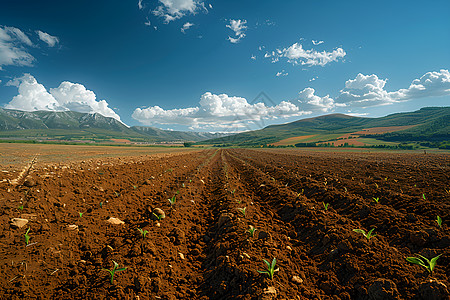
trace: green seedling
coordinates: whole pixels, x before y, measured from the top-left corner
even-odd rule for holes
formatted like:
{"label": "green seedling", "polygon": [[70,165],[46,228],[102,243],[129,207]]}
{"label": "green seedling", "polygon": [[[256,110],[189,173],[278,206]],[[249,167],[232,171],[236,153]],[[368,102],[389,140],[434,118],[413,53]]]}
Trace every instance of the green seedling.
{"label": "green seedling", "polygon": [[245,218],[246,214],[246,207],[242,208],[237,208],[237,209]]}
{"label": "green seedling", "polygon": [[421,258],[415,257],[407,257],[406,260],[411,263],[419,265],[425,268],[429,271],[429,272],[431,275],[436,265],[436,263],[437,259],[443,254],[441,254],[435,257],[430,260],[421,255],[417,255]]}
{"label": "green seedling", "polygon": [[100,208],[102,208],[103,204],[103,202],[100,202]]}
{"label": "green seedling", "polygon": [[116,197],[119,197],[120,195],[120,193],[116,192],[114,192]]}
{"label": "green seedling", "polygon": [[107,269],[103,269],[104,271],[108,271],[110,273],[111,277],[111,284],[113,284],[113,280],[115,272],[122,271],[126,270],[128,268],[124,267],[126,268],[118,268],[119,264],[113,260],[114,266],[112,270]]}
{"label": "green seedling", "polygon": [[163,216],[162,215],[158,215],[154,213],[152,214],[159,220],[157,221],[161,221],[163,218]]}
{"label": "green seedling", "polygon": [[80,218],[84,215],[82,214],[84,213],[80,212],[78,213]]}
{"label": "green seedling", "polygon": [[426,200],[425,194],[422,194],[423,199]]}
{"label": "green seedling", "polygon": [[379,203],[379,197],[375,197],[377,198],[373,197],[374,202]]}
{"label": "green seedling", "polygon": [[440,228],[441,226],[442,228],[442,218],[439,216],[437,216],[436,221]]}
{"label": "green seedling", "polygon": [[372,234],[372,232],[373,232],[375,228],[373,228],[368,232],[367,233],[362,229],[355,229],[352,231],[363,234],[363,236],[367,238],[367,240],[370,240],[371,238],[376,236],[378,234]]}
{"label": "green seedling", "polygon": [[235,193],[235,189],[234,188],[231,192],[231,194],[234,194]]}
{"label": "green seedling", "polygon": [[133,189],[137,189],[137,186],[135,185],[133,185]]}
{"label": "green seedling", "polygon": [[322,202],[325,209],[327,212],[329,205],[329,203],[326,203],[326,204],[323,202]]}
{"label": "green seedling", "polygon": [[345,186],[344,188],[345,192],[347,192],[347,188]]}
{"label": "green seedling", "polygon": [[150,232],[148,230],[144,230],[140,228],[137,228],[138,232],[139,231],[143,238],[145,238],[147,233]]}
{"label": "green seedling", "polygon": [[255,228],[251,225],[250,225],[248,230],[247,231],[251,237],[253,237],[255,232],[257,229]]}
{"label": "green seedling", "polygon": [[174,205],[176,202],[176,195],[175,195],[171,198],[167,200],[169,201],[171,205]]}
{"label": "green seedling", "polygon": [[22,211],[23,211],[24,207],[25,206],[21,205],[17,207],[19,208],[18,209]]}
{"label": "green seedling", "polygon": [[257,270],[258,273],[263,274],[267,274],[272,281],[273,279],[274,273],[280,270],[278,269],[280,268],[275,269],[276,261],[276,260],[274,257],[271,264],[267,260],[263,259],[263,260],[267,266],[267,271],[261,271]]}
{"label": "green seedling", "polygon": [[26,245],[28,245],[30,240],[30,236],[28,234],[30,230],[30,228],[28,228],[25,234],[24,233]]}

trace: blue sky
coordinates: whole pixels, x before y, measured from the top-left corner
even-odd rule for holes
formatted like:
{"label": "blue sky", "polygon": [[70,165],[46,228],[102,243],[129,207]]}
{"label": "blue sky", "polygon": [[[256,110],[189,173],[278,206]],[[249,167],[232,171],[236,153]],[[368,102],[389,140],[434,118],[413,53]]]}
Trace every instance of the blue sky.
{"label": "blue sky", "polygon": [[[253,1],[147,0],[125,1],[79,1],[75,3],[60,1],[15,1],[3,1],[0,6],[0,105],[5,108],[28,110],[75,110],[83,112],[96,112],[119,119],[127,125],[147,125],[167,129],[206,131],[237,131],[314,116],[337,112],[373,117],[430,106],[448,106],[450,102],[450,32],[450,1]],[[263,91],[268,98],[255,99]]]}

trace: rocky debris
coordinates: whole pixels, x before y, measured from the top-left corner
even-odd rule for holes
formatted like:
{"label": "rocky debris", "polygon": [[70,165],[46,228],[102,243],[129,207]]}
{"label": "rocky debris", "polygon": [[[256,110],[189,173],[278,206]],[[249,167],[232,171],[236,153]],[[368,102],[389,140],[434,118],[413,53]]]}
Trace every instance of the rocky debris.
{"label": "rocky debris", "polygon": [[258,299],[261,300],[271,300],[276,298],[277,296],[277,292],[275,288],[276,287],[270,286],[263,290],[263,292],[259,295]]}
{"label": "rocky debris", "polygon": [[219,217],[218,222],[218,226],[221,227],[225,224],[232,220],[232,219],[234,216],[234,214],[230,213],[222,213]]}
{"label": "rocky debris", "polygon": [[120,225],[125,223],[125,222],[120,220],[120,219],[112,217],[111,217],[106,221],[109,223],[115,225]]}
{"label": "rocky debris", "polygon": [[24,181],[23,184],[24,186],[28,187],[32,187],[37,185],[36,179],[35,181],[31,176],[27,176]]}
{"label": "rocky debris", "polygon": [[174,237],[174,241],[173,241],[175,245],[179,245],[184,244],[186,240],[186,236],[184,231],[178,228],[174,228],[168,235]]}
{"label": "rocky debris", "polygon": [[28,220],[27,219],[19,218],[12,218],[10,222],[11,227],[17,228],[21,228],[25,226],[28,222]]}
{"label": "rocky debris", "polygon": [[419,292],[421,299],[428,300],[446,300],[450,299],[450,294],[445,284],[437,280],[431,280],[431,278],[428,282],[424,282],[420,284],[419,288]]}
{"label": "rocky debris", "polygon": [[164,219],[166,215],[165,216],[165,212],[162,209],[158,208],[154,208],[152,212],[153,216],[151,217],[156,218],[155,215],[158,216],[159,216],[160,219]]}
{"label": "rocky debris", "polygon": [[69,225],[67,226],[68,230],[77,230],[78,229],[78,225],[72,224],[73,225]]}
{"label": "rocky debris", "polygon": [[399,299],[399,293],[397,289],[396,284],[392,281],[388,279],[379,278],[372,283],[368,289],[368,295],[370,300],[384,300]]}
{"label": "rocky debris", "polygon": [[180,253],[178,253],[181,260],[184,260],[185,258],[184,254],[179,252]]}
{"label": "rocky debris", "polygon": [[292,282],[297,284],[301,284],[303,283],[303,279],[301,277],[297,276],[292,276],[291,280]]}

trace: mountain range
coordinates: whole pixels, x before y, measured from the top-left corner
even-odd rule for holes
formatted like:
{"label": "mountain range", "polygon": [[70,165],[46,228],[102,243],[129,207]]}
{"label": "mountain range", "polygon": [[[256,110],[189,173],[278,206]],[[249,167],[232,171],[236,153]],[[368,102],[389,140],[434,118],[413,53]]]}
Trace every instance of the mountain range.
{"label": "mountain range", "polygon": [[224,136],[225,134],[218,133],[198,132],[189,132],[162,130],[157,128],[141,126],[128,127],[116,119],[107,117],[97,113],[84,113],[69,111],[56,112],[52,111],[37,111],[31,112],[6,109],[0,108],[0,138],[19,139],[53,139],[69,141],[89,141],[105,142],[113,140],[128,140],[131,142],[140,142],[144,143],[155,142],[196,142]]}

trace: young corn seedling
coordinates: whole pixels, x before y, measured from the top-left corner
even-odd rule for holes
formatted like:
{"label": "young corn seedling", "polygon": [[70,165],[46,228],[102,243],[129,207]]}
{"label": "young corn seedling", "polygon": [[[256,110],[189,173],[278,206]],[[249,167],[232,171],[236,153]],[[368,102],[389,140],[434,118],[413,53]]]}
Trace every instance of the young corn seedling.
{"label": "young corn seedling", "polygon": [[133,185],[133,189],[137,189],[137,186],[135,185]]}
{"label": "young corn seedling", "polygon": [[379,197],[375,197],[377,198],[373,197],[374,202],[379,203]]}
{"label": "young corn seedling", "polygon": [[323,202],[322,201],[325,211],[327,211],[329,206],[329,203],[326,203],[326,204]]}
{"label": "young corn seedling", "polygon": [[159,215],[155,213],[152,214],[159,220],[157,221],[161,221],[163,219],[163,215]]}
{"label": "young corn seedling", "polygon": [[78,213],[80,218],[84,215],[82,214],[84,213],[80,212]]}
{"label": "young corn seedling", "polygon": [[407,257],[406,260],[411,263],[419,265],[427,269],[431,275],[436,265],[437,259],[443,254],[441,254],[435,257],[430,260],[424,257],[425,256],[417,255],[420,257]]}
{"label": "young corn seedling", "polygon": [[104,271],[108,271],[110,273],[111,277],[111,284],[113,284],[113,281],[115,272],[122,271],[126,270],[128,268],[124,267],[126,268],[118,268],[119,264],[113,260],[114,266],[112,270],[107,269],[103,269]]}
{"label": "young corn seedling", "polygon": [[372,232],[373,232],[375,228],[372,228],[371,230],[366,233],[363,229],[355,229],[352,231],[363,234],[363,236],[367,238],[367,240],[370,240],[371,238],[376,236],[378,234],[372,234]]}
{"label": "young corn seedling", "polygon": [[242,208],[237,208],[237,209],[245,218],[246,214],[246,207]]}
{"label": "young corn seedling", "polygon": [[250,225],[248,230],[247,231],[251,237],[253,237],[255,232],[257,229],[255,228],[251,225]]}
{"label": "young corn seedling", "polygon": [[30,240],[30,236],[28,234],[30,230],[30,229],[29,227],[24,235],[26,244],[27,245],[28,245]]}
{"label": "young corn seedling", "polygon": [[168,199],[168,200],[172,206],[176,203],[176,196],[175,194],[172,198]]}
{"label": "young corn seedling", "polygon": [[440,228],[441,226],[442,228],[442,218],[439,216],[437,216],[436,221]]}
{"label": "young corn seedling", "polygon": [[148,230],[144,230],[140,228],[137,228],[137,229],[145,240],[146,235],[149,231]]}
{"label": "young corn seedling", "polygon": [[18,209],[22,211],[23,211],[24,207],[25,206],[21,205],[17,207],[19,208]]}
{"label": "young corn seedling", "polygon": [[269,263],[267,260],[263,259],[264,262],[267,266],[267,271],[261,271],[257,270],[258,273],[263,274],[267,274],[272,281],[273,279],[274,273],[280,270],[278,269],[280,268],[275,269],[276,262],[276,258],[273,258],[272,263]]}
{"label": "young corn seedling", "polygon": [[426,198],[425,194],[422,194],[423,199],[426,200]]}

